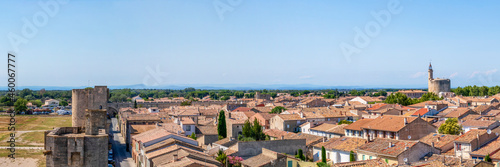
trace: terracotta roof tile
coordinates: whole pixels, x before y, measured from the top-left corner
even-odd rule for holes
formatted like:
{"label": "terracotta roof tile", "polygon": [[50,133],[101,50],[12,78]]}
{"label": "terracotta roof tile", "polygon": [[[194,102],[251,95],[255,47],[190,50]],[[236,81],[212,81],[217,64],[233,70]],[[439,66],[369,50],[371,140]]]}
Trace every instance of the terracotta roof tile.
{"label": "terracotta roof tile", "polygon": [[483,146],[479,149],[475,151],[474,151],[470,154],[485,156],[488,154],[492,154],[498,152],[496,151],[500,150],[500,138],[497,138],[497,139],[490,142]]}
{"label": "terracotta roof tile", "polygon": [[346,129],[360,131],[363,129],[361,127],[366,124],[370,122],[375,119],[362,119],[358,120],[343,128]]}
{"label": "terracotta roof tile", "polygon": [[[416,144],[419,142],[417,141],[399,140],[387,139],[377,138],[373,141],[367,143],[359,147],[358,150],[366,151],[378,154],[382,154],[394,157],[396,157],[400,154],[406,150],[406,147],[412,147]],[[392,147],[389,147],[390,142],[392,145]]]}
{"label": "terracotta roof tile", "polygon": [[417,117],[411,117],[391,116],[387,115],[385,116],[381,116],[376,118],[372,121],[361,126],[364,129],[370,129],[388,131],[392,132],[396,132],[400,130],[407,125],[404,124],[405,117],[407,119],[407,123],[410,123],[417,119]]}
{"label": "terracotta roof tile", "polygon": [[487,128],[489,126],[497,122],[497,121],[480,120],[466,120],[466,121],[461,123],[462,126],[471,127],[483,128]]}
{"label": "terracotta roof tile", "polygon": [[350,162],[338,163],[336,163],[332,166],[335,167],[376,167],[389,167],[390,165],[385,162],[385,161],[380,158],[378,158],[376,159],[366,160]]}
{"label": "terracotta roof tile", "polygon": [[305,120],[305,118],[301,118],[299,114],[278,114],[277,116],[286,121],[287,120]]}
{"label": "terracotta roof tile", "polygon": [[355,151],[355,149],[367,143],[366,139],[347,137],[342,137],[340,138],[331,138],[329,141],[316,144],[314,147],[320,148],[323,146],[327,149],[331,150],[331,149],[349,152],[351,151]]}
{"label": "terracotta roof tile", "polygon": [[431,146],[434,141],[434,147],[439,148],[440,148],[452,142],[459,137],[458,135],[440,134],[434,133],[432,133],[418,140]]}
{"label": "terracotta roof tile", "polygon": [[345,134],[344,127],[348,125],[349,124],[343,124],[341,125],[333,124],[324,123],[320,125],[310,129],[313,130],[319,131],[332,133],[344,135]]}
{"label": "terracotta roof tile", "polygon": [[484,130],[472,129],[470,130],[464,134],[463,134],[458,138],[454,141],[460,142],[464,142],[468,143],[477,138],[477,135],[481,136],[482,135],[486,133],[488,131]]}

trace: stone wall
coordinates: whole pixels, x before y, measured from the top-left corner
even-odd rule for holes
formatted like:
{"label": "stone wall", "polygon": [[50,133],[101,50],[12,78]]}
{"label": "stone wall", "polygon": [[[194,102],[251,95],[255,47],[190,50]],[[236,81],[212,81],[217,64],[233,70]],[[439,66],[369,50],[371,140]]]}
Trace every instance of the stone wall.
{"label": "stone wall", "polygon": [[[421,118],[417,118],[417,119],[410,123],[398,132],[399,134],[399,139],[402,140],[418,140],[423,137],[426,136],[431,133],[436,133],[436,127],[435,127]],[[408,139],[408,136],[411,135],[411,139]]]}
{"label": "stone wall", "polygon": [[243,157],[250,157],[255,156],[261,153],[262,153],[262,148],[264,148],[280,153],[285,153],[291,155],[295,155],[295,152],[299,149],[305,150],[306,146],[306,139],[286,139],[285,140],[281,140],[259,141],[254,141],[242,142],[240,141],[236,144],[238,149],[238,156]]}
{"label": "stone wall", "polygon": [[428,90],[430,92],[432,92],[436,94],[437,96],[439,93],[440,92],[450,92],[451,90],[451,88],[450,79],[433,79],[429,81]]}
{"label": "stone wall", "polygon": [[90,136],[86,135],[85,138],[84,149],[85,147],[85,162],[84,166],[87,167],[91,167],[106,166],[108,162],[107,160],[108,150],[108,136],[106,135],[102,135]]}
{"label": "stone wall", "polygon": [[95,88],[83,89],[73,89],[72,92],[72,127],[81,127],[85,126],[85,109],[107,109],[108,100],[109,96],[109,89],[105,86],[95,86]]}
{"label": "stone wall", "polygon": [[215,142],[218,141],[218,135],[216,134],[212,134],[214,135],[202,135],[197,138],[197,140],[200,146],[207,145]]}
{"label": "stone wall", "polygon": [[408,163],[416,162],[429,153],[438,154],[440,153],[439,150],[424,143],[420,142],[419,142],[413,146],[408,150],[407,150],[402,153],[397,157],[398,163],[399,164],[405,164],[404,159],[407,158]]}
{"label": "stone wall", "polygon": [[60,127],[62,128],[57,128],[52,131],[45,132],[45,149],[44,153],[46,157],[46,167],[79,167],[83,166],[87,167],[102,166],[107,166],[108,139],[108,135],[102,133],[98,135],[86,135],[83,133],[84,129],[80,127]]}
{"label": "stone wall", "polygon": [[107,121],[106,114],[106,110],[102,109],[101,110],[97,109],[92,110],[88,109],[87,109],[85,114],[86,120],[85,129],[85,133],[88,135],[98,135],[100,129],[105,129],[103,130],[110,129],[106,127]]}

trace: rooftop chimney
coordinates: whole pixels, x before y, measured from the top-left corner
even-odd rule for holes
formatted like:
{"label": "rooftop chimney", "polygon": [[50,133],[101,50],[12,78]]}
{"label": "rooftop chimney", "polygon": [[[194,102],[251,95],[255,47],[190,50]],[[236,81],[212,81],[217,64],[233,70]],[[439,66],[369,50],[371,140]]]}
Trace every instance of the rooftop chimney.
{"label": "rooftop chimney", "polygon": [[285,139],[284,138],[283,134],[281,137],[281,140]]}
{"label": "rooftop chimney", "polygon": [[407,123],[407,118],[405,116],[404,120],[404,124],[405,126],[408,122]]}
{"label": "rooftop chimney", "polygon": [[304,117],[302,112],[299,113],[301,118],[305,118]]}
{"label": "rooftop chimney", "polygon": [[389,142],[389,147],[390,149],[393,145],[392,142]]}
{"label": "rooftop chimney", "polygon": [[173,154],[173,162],[176,162],[178,159],[178,155],[177,154]]}
{"label": "rooftop chimney", "polygon": [[435,147],[434,142],[431,142],[431,146],[434,147]]}

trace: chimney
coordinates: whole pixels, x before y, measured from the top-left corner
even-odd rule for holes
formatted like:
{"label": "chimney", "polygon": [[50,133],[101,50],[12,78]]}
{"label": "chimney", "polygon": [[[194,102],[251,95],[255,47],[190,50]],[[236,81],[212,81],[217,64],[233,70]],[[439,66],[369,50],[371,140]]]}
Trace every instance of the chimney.
{"label": "chimney", "polygon": [[434,147],[435,147],[434,142],[431,142],[431,146]]}
{"label": "chimney", "polygon": [[390,149],[393,145],[392,142],[389,142],[389,147]]}
{"label": "chimney", "polygon": [[323,142],[325,142],[325,138],[323,138]]}
{"label": "chimney", "polygon": [[283,134],[281,137],[281,140],[285,139],[284,138]]}
{"label": "chimney", "polygon": [[178,155],[177,154],[173,154],[173,162],[176,162],[178,159]]}
{"label": "chimney", "polygon": [[405,116],[404,121],[404,125],[408,124],[407,123],[407,118]]}
{"label": "chimney", "polygon": [[305,118],[304,117],[302,112],[299,113],[301,118]]}
{"label": "chimney", "polygon": [[440,137],[437,137],[437,142],[441,141],[440,140]]}

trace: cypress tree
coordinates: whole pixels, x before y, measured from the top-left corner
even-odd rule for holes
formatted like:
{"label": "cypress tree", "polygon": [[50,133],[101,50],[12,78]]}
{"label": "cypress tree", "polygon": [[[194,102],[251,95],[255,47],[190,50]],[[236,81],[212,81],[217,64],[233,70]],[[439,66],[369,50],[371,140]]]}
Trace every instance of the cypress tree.
{"label": "cypress tree", "polygon": [[219,114],[217,129],[218,131],[218,135],[223,137],[224,138],[228,137],[227,136],[227,130],[224,110],[221,110]]}
{"label": "cypress tree", "polygon": [[326,163],[326,151],[323,145],[321,149],[322,153],[321,151],[322,162]]}
{"label": "cypress tree", "polygon": [[298,157],[296,157],[303,161],[305,160],[305,157],[304,157],[302,149],[298,149]]}

